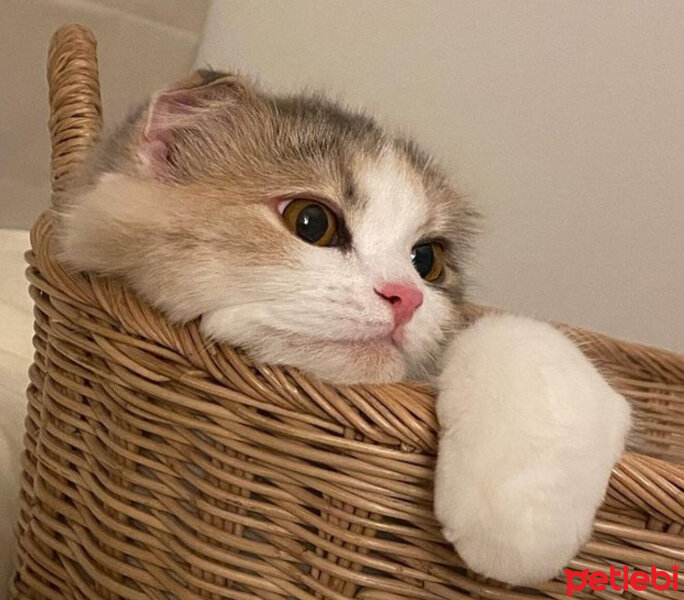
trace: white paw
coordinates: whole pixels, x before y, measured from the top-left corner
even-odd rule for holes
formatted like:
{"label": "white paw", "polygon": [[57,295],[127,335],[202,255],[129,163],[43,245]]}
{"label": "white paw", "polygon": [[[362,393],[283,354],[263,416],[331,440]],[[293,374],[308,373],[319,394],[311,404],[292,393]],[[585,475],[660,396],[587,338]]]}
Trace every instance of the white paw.
{"label": "white paw", "polygon": [[590,536],[595,513],[602,500],[613,465],[621,455],[630,423],[630,409],[625,399],[614,391],[578,349],[552,326],[519,316],[486,316],[456,338],[448,350],[441,380],[437,410],[441,431],[435,483],[435,514],[443,526],[443,533],[471,569],[486,576],[514,584],[538,583],[556,576]]}

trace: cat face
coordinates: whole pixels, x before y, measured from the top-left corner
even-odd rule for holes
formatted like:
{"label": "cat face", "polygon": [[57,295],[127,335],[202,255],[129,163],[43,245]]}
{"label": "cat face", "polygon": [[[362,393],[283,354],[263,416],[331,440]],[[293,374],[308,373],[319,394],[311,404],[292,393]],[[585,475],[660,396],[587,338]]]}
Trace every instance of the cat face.
{"label": "cat face", "polygon": [[205,336],[244,348],[257,361],[295,366],[330,382],[377,382],[429,376],[437,366],[442,346],[458,324],[463,285],[462,262],[470,237],[474,213],[451,188],[441,173],[412,144],[384,133],[373,121],[318,98],[268,96],[232,76],[200,75],[201,79],[156,95],[150,106],[101,147],[97,174],[63,213],[62,258],[76,268],[123,276],[137,292],[179,322],[199,317]]}

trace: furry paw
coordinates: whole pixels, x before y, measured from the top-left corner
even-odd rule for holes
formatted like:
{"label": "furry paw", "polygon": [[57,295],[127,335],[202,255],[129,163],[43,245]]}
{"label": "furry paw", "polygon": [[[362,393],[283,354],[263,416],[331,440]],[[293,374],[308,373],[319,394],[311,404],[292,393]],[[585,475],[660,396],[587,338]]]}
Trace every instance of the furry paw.
{"label": "furry paw", "polygon": [[621,456],[630,424],[630,407],[623,397],[616,393],[575,345],[549,324],[521,317],[504,315],[485,317],[459,335],[448,350],[441,380],[437,409],[441,430],[435,485],[435,514],[443,526],[443,533],[471,569],[486,576],[514,584],[538,583],[556,576],[590,536],[595,512],[601,503],[613,465]]}

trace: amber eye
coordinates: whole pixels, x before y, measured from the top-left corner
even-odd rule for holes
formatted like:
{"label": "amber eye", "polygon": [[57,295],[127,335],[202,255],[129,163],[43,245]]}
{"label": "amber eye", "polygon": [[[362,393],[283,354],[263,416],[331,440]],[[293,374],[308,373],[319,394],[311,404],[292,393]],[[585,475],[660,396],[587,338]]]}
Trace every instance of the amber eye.
{"label": "amber eye", "polygon": [[442,245],[437,242],[419,244],[413,247],[411,257],[414,267],[422,278],[429,282],[437,281],[442,275],[444,271],[444,250]]}
{"label": "amber eye", "polygon": [[320,246],[328,246],[334,243],[337,230],[337,220],[333,212],[323,204],[309,199],[293,199],[285,208],[282,214],[288,228],[297,236],[309,243]]}

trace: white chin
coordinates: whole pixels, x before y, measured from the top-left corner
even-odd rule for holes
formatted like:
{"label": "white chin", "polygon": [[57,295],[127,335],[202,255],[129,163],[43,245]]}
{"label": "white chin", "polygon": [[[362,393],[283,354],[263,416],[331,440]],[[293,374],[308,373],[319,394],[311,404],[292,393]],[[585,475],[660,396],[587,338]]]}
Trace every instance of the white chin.
{"label": "white chin", "polygon": [[400,381],[406,378],[407,374],[406,360],[400,351],[390,342],[383,343],[370,343],[366,346],[343,349],[338,345],[330,350],[327,359],[319,362],[314,360],[310,366],[300,366],[305,370],[319,378],[334,383],[344,384],[359,383],[387,383]]}
{"label": "white chin", "polygon": [[288,351],[271,353],[272,348],[267,350],[268,363],[293,366],[322,380],[337,384],[370,383],[386,383],[399,381],[405,378],[407,373],[406,361],[401,352],[391,342],[344,343],[334,342],[332,343],[316,343],[315,345],[301,344],[296,349],[291,346]]}
{"label": "white chin", "polygon": [[246,330],[226,331],[225,322],[218,322],[206,315],[202,320],[202,332],[210,338],[242,348],[256,361],[268,364],[294,367],[319,379],[336,384],[369,383],[386,383],[399,381],[406,378],[408,370],[406,356],[388,339],[384,339],[350,342],[314,339],[296,335],[280,335],[276,332],[250,328]]}

